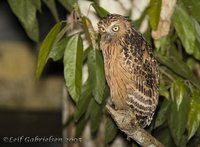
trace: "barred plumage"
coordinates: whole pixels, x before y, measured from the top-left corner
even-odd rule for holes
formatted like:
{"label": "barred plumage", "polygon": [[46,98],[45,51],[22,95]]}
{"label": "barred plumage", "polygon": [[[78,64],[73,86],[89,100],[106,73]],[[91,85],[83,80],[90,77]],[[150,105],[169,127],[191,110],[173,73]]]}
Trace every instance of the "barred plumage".
{"label": "barred plumage", "polygon": [[103,53],[106,77],[109,86],[111,91],[111,98],[113,102],[117,109],[127,109],[132,108],[136,115],[137,120],[142,127],[149,125],[153,117],[158,101],[158,82],[159,76],[157,63],[154,57],[153,58],[152,48],[139,32],[134,28],[130,20],[126,17],[116,14],[111,14],[101,19],[98,25],[101,36],[100,47]]}

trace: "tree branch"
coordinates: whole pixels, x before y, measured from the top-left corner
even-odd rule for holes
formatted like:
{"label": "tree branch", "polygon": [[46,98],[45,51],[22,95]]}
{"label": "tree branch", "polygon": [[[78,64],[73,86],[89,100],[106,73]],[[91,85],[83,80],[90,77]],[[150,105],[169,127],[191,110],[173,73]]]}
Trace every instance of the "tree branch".
{"label": "tree branch", "polygon": [[167,35],[168,35],[170,28],[171,22],[171,18],[173,14],[176,4],[176,1],[178,0],[163,0],[162,3],[161,11],[160,16],[160,18],[157,30],[156,31],[152,31],[152,38],[154,38],[156,40],[161,38]]}
{"label": "tree branch", "polygon": [[108,103],[106,106],[106,108],[107,110],[116,123],[116,124],[120,130],[127,134],[128,137],[133,139],[134,140],[140,145],[144,147],[164,147],[164,145],[162,144],[157,140],[150,134],[147,131],[140,127],[136,120],[136,118],[134,112],[130,110],[116,110],[112,108]]}

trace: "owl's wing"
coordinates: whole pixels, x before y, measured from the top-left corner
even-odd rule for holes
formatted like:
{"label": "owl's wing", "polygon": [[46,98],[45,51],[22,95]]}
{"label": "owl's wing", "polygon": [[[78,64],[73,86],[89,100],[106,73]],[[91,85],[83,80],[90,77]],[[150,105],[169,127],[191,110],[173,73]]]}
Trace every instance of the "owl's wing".
{"label": "owl's wing", "polygon": [[138,32],[134,32],[134,34],[130,33],[125,36],[125,44],[123,49],[124,53],[125,61],[124,59],[123,65],[126,71],[130,74],[131,74],[131,78],[127,84],[126,87],[128,96],[127,103],[127,104],[135,110],[136,116],[141,124],[143,124],[143,126],[149,125],[150,123],[156,108],[156,106],[158,102],[158,77],[159,79],[158,68],[157,63],[153,56],[151,47]]}
{"label": "owl's wing", "polygon": [[145,61],[139,60],[136,62],[133,61],[131,66],[126,64],[125,66],[127,69],[127,70],[131,75],[131,79],[127,86],[127,91],[130,95],[131,97],[131,94],[134,94],[142,96],[141,98],[140,96],[140,101],[145,100],[144,103],[148,105],[157,105],[158,91],[158,80],[159,76],[158,73],[158,69],[157,65],[156,60],[150,57],[149,57],[146,59],[143,60]]}

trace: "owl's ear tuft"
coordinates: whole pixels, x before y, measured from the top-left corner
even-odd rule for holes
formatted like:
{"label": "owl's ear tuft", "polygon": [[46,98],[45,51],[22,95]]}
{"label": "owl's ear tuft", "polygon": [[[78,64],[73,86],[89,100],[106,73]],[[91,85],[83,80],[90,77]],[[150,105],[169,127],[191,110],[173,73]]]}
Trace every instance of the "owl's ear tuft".
{"label": "owl's ear tuft", "polygon": [[130,17],[128,16],[124,16],[125,20],[130,21],[131,21]]}

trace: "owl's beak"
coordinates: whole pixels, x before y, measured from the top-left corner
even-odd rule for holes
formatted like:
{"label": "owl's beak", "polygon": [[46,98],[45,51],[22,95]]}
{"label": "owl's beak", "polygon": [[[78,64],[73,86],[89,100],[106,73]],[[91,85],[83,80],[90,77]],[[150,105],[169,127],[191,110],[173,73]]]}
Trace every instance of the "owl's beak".
{"label": "owl's beak", "polygon": [[112,40],[112,35],[110,33],[106,33],[105,36],[106,40],[109,42],[113,41]]}

